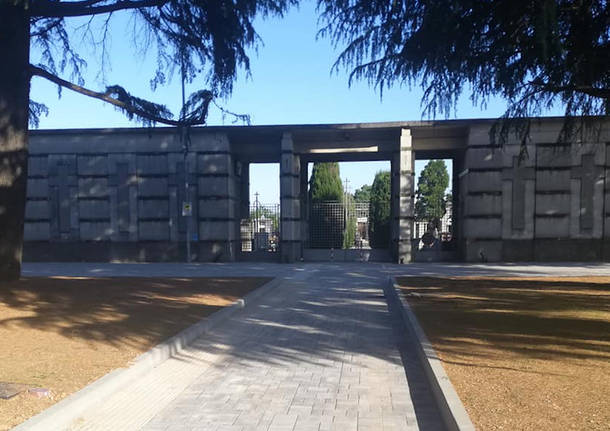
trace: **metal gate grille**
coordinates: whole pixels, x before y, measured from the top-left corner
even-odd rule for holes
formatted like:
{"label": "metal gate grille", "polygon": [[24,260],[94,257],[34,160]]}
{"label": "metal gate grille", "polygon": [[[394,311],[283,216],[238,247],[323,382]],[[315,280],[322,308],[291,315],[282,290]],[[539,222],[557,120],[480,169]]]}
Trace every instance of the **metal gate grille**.
{"label": "metal gate grille", "polygon": [[346,206],[340,202],[323,202],[319,203],[312,203],[310,211],[310,221],[309,225],[310,239],[310,248],[320,248],[331,249],[329,248],[341,249],[343,245],[343,239],[345,227],[346,211]]}
{"label": "metal gate grille", "polygon": [[309,227],[309,247],[314,248],[334,249],[369,248],[369,210],[370,206],[368,202],[354,202],[350,200],[346,202],[329,202],[313,203],[310,210]]}
{"label": "metal gate grille", "polygon": [[240,225],[241,247],[241,252],[255,252],[259,251],[273,252],[277,252],[280,236],[279,230],[280,208],[279,204],[257,204],[250,206],[249,218],[241,220]]}

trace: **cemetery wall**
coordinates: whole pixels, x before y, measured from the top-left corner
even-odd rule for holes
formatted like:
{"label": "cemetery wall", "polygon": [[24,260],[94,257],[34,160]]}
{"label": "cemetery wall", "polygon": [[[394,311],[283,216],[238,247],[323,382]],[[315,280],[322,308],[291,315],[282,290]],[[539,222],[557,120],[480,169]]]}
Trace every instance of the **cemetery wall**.
{"label": "cemetery wall", "polygon": [[610,138],[607,127],[599,134],[600,143],[592,143],[594,135],[583,135],[584,141],[560,146],[556,143],[562,122],[555,120],[534,122],[529,138],[525,146],[514,136],[501,148],[491,146],[489,140],[489,125],[473,125],[470,129],[460,187],[460,200],[462,207],[463,250],[466,261],[577,261],[610,260]]}
{"label": "cemetery wall", "polygon": [[[193,253],[199,261],[230,261],[235,259],[239,238],[237,218],[239,211],[242,174],[232,153],[229,139],[222,133],[192,133],[190,148],[186,160],[180,138],[174,130],[152,129],[125,129],[106,131],[75,130],[31,132],[28,178],[28,197],[26,207],[24,260],[148,261],[185,260],[187,217],[182,216],[184,200],[192,203],[191,237],[193,241]],[[185,161],[188,166],[189,193],[185,189]]]}

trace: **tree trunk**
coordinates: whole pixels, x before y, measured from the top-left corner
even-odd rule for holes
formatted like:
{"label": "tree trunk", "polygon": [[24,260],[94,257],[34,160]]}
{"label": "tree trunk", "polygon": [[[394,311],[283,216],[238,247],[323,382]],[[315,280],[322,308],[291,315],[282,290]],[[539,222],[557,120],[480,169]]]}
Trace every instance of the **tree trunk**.
{"label": "tree trunk", "polygon": [[29,19],[24,0],[0,0],[0,61],[1,65],[0,70],[0,280],[12,280],[20,278],[21,266],[27,178],[27,141],[29,102]]}

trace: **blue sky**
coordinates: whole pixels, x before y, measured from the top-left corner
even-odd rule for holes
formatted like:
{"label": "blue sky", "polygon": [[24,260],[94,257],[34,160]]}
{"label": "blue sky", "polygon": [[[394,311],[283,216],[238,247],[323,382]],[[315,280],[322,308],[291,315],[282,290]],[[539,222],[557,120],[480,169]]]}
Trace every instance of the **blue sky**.
{"label": "blue sky", "polygon": [[[253,125],[272,124],[340,123],[415,120],[422,119],[420,101],[422,93],[420,88],[395,87],[385,91],[382,100],[377,91],[364,82],[356,82],[349,88],[347,70],[331,73],[332,66],[339,52],[328,40],[315,37],[318,29],[315,3],[305,1],[299,9],[294,8],[282,19],[257,20],[256,28],[263,41],[256,52],[251,52],[251,76],[240,73],[231,97],[218,103],[233,112],[250,114]],[[135,95],[165,104],[177,113],[180,105],[180,87],[178,79],[152,93],[149,82],[155,69],[154,55],[139,55],[132,47],[128,15],[116,14],[110,33],[108,56],[110,66],[102,75],[99,51],[94,53],[86,35],[78,35],[76,45],[87,61],[86,86],[93,89],[102,89],[109,84],[120,84]],[[57,87],[39,78],[33,78],[31,96],[34,101],[46,103],[50,110],[48,117],[41,118],[40,128],[132,127],[137,125],[110,106],[99,101],[64,90],[58,100]],[[256,166],[251,172],[251,192],[259,191],[263,202],[278,202],[279,182],[277,178],[277,166]],[[376,172],[390,167],[388,162],[341,163],[342,178],[349,178],[351,190],[371,183]],[[492,100],[484,109],[473,107],[468,97],[463,96],[457,106],[454,118],[492,118],[503,114],[505,103],[501,100]],[[209,125],[229,124],[214,107],[209,114]],[[198,89],[197,84],[187,87],[187,92]],[[32,53],[32,62],[37,63],[35,48]],[[418,173],[424,166],[419,162],[415,168]],[[100,35],[94,31],[93,38],[99,41]],[[82,22],[74,19],[74,26]]]}

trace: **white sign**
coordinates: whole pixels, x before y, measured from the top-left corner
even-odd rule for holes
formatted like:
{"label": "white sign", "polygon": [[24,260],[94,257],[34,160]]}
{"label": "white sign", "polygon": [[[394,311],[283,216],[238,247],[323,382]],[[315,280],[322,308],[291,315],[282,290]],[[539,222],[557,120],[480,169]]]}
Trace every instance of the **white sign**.
{"label": "white sign", "polygon": [[190,202],[183,202],[182,211],[182,216],[192,216],[192,203]]}

